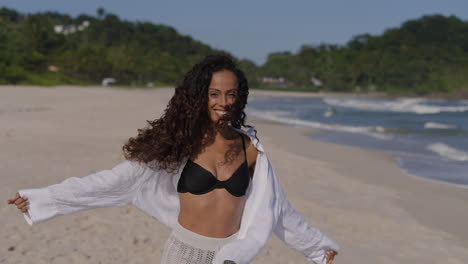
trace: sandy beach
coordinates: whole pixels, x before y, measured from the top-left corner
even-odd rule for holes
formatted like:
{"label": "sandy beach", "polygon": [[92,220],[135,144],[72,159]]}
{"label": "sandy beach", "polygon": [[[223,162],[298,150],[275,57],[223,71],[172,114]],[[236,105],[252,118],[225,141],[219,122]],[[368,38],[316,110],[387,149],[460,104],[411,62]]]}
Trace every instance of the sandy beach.
{"label": "sandy beach", "polygon": [[[19,189],[43,187],[73,176],[83,176],[112,167],[123,160],[121,148],[126,140],[137,133],[137,129],[145,126],[145,120],[158,118],[162,113],[174,89],[131,90],[96,87],[54,87],[50,88],[9,86],[1,86],[0,91],[0,190],[2,202],[0,206],[0,264],[72,264],[85,263],[118,264],[159,263],[162,248],[170,230],[132,206],[95,209],[53,219],[30,227],[16,208],[5,203]],[[405,175],[390,154],[311,140],[309,135],[320,131],[290,127],[257,119],[248,119],[248,124],[255,126],[289,200],[299,212],[307,218],[312,226],[318,227],[342,247],[335,263],[340,264],[433,263],[468,264],[468,189]],[[253,263],[308,263],[301,254],[288,248],[276,237],[272,237],[267,245]],[[252,96],[273,96],[268,91],[253,91]],[[278,96],[289,95],[283,92]]]}

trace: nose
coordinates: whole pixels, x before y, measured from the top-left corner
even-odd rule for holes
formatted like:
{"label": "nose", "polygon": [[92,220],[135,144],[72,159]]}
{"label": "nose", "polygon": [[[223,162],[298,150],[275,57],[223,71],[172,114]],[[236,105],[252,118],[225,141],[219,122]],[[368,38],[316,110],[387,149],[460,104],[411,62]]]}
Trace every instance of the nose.
{"label": "nose", "polygon": [[222,96],[220,96],[220,98],[219,105],[224,107],[225,105],[226,107],[227,99],[226,95]]}

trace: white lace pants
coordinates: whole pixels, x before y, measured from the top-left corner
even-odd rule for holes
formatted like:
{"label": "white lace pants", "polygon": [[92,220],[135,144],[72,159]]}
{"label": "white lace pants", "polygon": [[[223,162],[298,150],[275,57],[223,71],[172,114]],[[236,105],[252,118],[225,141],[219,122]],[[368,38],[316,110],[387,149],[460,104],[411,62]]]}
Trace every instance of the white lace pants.
{"label": "white lace pants", "polygon": [[174,228],[165,244],[162,256],[161,264],[211,264],[217,251],[223,246],[237,237],[237,233],[226,238],[213,238],[200,235],[182,227],[178,222],[175,228]]}

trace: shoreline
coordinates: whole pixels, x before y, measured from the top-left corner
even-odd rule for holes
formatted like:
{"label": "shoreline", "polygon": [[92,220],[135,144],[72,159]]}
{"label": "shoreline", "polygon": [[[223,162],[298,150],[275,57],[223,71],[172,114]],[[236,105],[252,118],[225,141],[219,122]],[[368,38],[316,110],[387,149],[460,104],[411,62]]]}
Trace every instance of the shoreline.
{"label": "shoreline", "polygon": [[[412,174],[408,172],[403,168],[398,165],[398,161],[399,157],[395,154],[389,153],[395,157],[393,157],[397,165],[403,172],[403,173],[409,177],[414,177],[427,181],[437,184],[447,185],[455,187],[464,189],[468,189],[468,185],[452,183],[440,180],[429,178]],[[380,151],[384,153],[386,152]]]}
{"label": "shoreline", "polygon": [[[318,130],[287,126],[249,116],[246,124],[254,125],[280,182],[291,204],[306,218],[310,225],[318,228],[342,247],[335,264],[388,263],[440,263],[463,264],[468,258],[468,231],[466,227],[468,194],[465,189],[406,176],[397,165],[391,154],[348,146],[322,142],[308,137],[308,133],[317,133]],[[5,201],[18,189],[43,187],[73,176],[80,177],[112,167],[122,160],[121,147],[126,140],[137,133],[137,129],[146,126],[145,120],[161,116],[173,92],[173,88],[142,90],[65,87],[61,89],[35,89],[11,87],[0,89],[0,143],[3,147],[0,153],[0,160],[8,161],[0,164],[1,181],[0,190]],[[95,209],[61,217],[30,227],[15,209],[4,203],[0,205],[2,232],[0,236],[1,263],[75,264],[88,263],[158,263],[162,248],[170,230],[150,217],[129,206]],[[252,264],[308,263],[304,257],[273,237]]]}
{"label": "shoreline", "polygon": [[[310,135],[311,139],[345,146],[352,146],[358,148],[366,149],[372,151],[376,151],[393,155],[396,164],[407,176],[418,177],[425,180],[452,185],[461,188],[468,188],[468,183],[459,182],[461,183],[452,182],[451,179],[446,180],[434,177],[434,175],[429,176],[416,172],[413,173],[400,163],[402,159],[404,162],[404,153],[402,154],[397,150],[390,150],[377,147],[370,147],[365,144],[354,144],[349,141],[338,140],[333,138],[328,140],[318,137],[314,137],[315,132]],[[295,128],[299,127],[313,131],[320,131],[325,134],[334,132],[339,133],[362,135],[365,134],[350,132],[343,130],[337,130],[327,128],[328,123],[318,123],[320,121],[295,119],[293,118],[294,122],[284,117],[276,117],[273,115],[266,114],[265,116],[260,115],[256,110],[252,110],[250,114],[255,115],[255,118],[290,127]],[[300,94],[292,95],[289,93],[275,93],[269,94],[266,92],[260,94],[256,93],[251,94],[253,99],[262,98],[282,98],[283,96],[287,97],[302,98]],[[313,94],[304,98],[320,98],[328,96],[330,94]],[[338,94],[335,96],[351,98],[345,94]],[[267,110],[271,112],[275,110]],[[249,114],[248,110],[246,114]]]}
{"label": "shoreline", "polygon": [[[442,99],[445,100],[468,100],[468,92],[464,90],[454,94],[434,94],[422,95],[410,94],[406,95],[404,94],[400,95],[390,94],[383,92],[356,93],[346,92],[315,92],[293,91],[284,91],[268,90],[251,88],[249,95],[254,97],[256,96],[279,97],[293,97],[312,98],[335,97],[366,98],[381,98],[385,99],[406,98]],[[0,85],[0,89],[5,88],[21,87],[24,88],[43,88],[47,89],[62,88],[78,88],[101,89],[132,90],[171,90],[175,88],[170,86],[152,87],[151,88],[145,87],[110,86],[106,87],[98,85],[81,86],[73,85],[46,86],[28,85]]]}
{"label": "shoreline", "polygon": [[249,96],[256,97],[289,97],[312,98],[335,97],[365,98],[390,98],[392,97],[384,93],[349,93],[327,92],[310,92],[288,91],[261,90],[254,89],[249,90]]}
{"label": "shoreline", "polygon": [[[322,131],[308,128],[292,127],[271,121],[265,121],[258,119],[252,119],[263,126],[266,124],[269,126],[274,126],[274,129],[270,127],[268,131],[278,131],[282,127],[288,127],[296,131],[293,137],[306,137],[310,142],[299,140],[301,145],[296,144],[291,146],[287,146],[290,142],[280,141],[280,147],[294,153],[298,153],[303,156],[312,156],[312,159],[335,164],[335,169],[339,170],[342,175],[347,175],[355,180],[362,181],[363,183],[391,189],[396,192],[401,191],[396,202],[402,208],[415,219],[428,227],[445,231],[457,240],[462,245],[468,241],[468,230],[461,228],[461,222],[457,220],[451,219],[447,215],[453,215],[453,207],[458,208],[463,208],[464,201],[468,201],[467,187],[407,174],[397,164],[396,155],[382,151],[366,149],[348,145],[326,142],[311,138],[309,134],[318,133]],[[352,163],[359,163],[354,161],[356,159],[360,160],[365,159],[347,156],[352,153],[360,154],[367,158],[373,157],[374,161],[378,161],[378,165],[384,164],[388,171],[383,172],[384,176],[375,178],[367,172],[375,170],[371,165],[363,162],[360,169],[353,168],[354,170],[366,172],[359,175],[353,171],[347,173]],[[322,152],[321,155],[305,149],[307,145],[325,147],[335,150],[331,152]],[[415,208],[425,204],[424,197],[429,198],[434,196],[441,198],[433,206],[427,205],[416,210]],[[423,197],[417,197],[411,193],[416,190]],[[346,158],[342,155],[337,157],[336,153],[346,153]],[[433,215],[436,210],[440,215]],[[453,200],[459,200],[454,205]],[[459,217],[463,215],[468,212],[464,212]],[[453,222],[448,225],[447,222]]]}

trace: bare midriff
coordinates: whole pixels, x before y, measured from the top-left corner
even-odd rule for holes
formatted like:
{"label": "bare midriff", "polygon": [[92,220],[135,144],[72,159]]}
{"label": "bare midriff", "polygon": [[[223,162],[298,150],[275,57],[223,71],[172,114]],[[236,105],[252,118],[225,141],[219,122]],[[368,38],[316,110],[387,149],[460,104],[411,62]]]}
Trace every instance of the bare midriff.
{"label": "bare midriff", "polygon": [[189,193],[179,193],[180,203],[179,223],[185,228],[193,232],[207,237],[220,238],[226,238],[236,233],[240,228],[243,209],[245,204],[246,196],[236,197],[232,195],[224,189],[215,189],[208,193],[200,195],[196,195]]}

